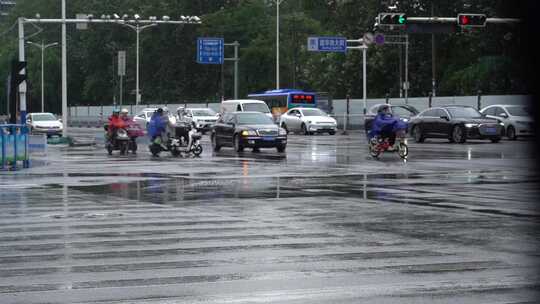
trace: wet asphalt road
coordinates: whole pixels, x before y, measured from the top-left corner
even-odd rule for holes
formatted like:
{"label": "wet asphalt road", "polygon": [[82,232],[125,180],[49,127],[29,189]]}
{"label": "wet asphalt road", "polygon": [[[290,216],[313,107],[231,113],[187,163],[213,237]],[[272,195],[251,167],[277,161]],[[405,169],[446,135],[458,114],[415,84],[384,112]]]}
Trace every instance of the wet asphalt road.
{"label": "wet asphalt road", "polygon": [[[443,140],[430,140],[423,144],[410,143],[410,156],[405,163],[395,154],[385,154],[377,161],[368,156],[364,136],[358,132],[348,136],[290,136],[286,154],[280,154],[273,150],[237,154],[226,148],[214,155],[205,136],[203,143],[205,150],[200,158],[173,158],[165,154],[158,159],[152,158],[143,145],[137,155],[108,156],[102,147],[86,148],[50,147],[48,159],[41,159],[29,170],[0,173],[0,303],[526,303],[538,300],[538,234],[535,229],[539,219],[537,204],[539,176],[533,165],[536,161],[531,141],[491,143],[486,141],[471,141],[465,144],[450,144]],[[75,129],[78,135],[93,136],[94,131]]]}

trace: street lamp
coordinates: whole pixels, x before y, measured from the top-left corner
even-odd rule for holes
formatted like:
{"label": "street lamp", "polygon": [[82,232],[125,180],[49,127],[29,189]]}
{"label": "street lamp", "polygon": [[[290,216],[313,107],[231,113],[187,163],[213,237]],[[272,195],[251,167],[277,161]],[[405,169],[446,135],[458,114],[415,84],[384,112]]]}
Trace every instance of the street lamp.
{"label": "street lamp", "polygon": [[275,0],[276,6],[277,15],[276,18],[276,89],[279,89],[280,87],[279,67],[279,7],[281,3],[286,0]]}
{"label": "street lamp", "polygon": [[[139,105],[141,101],[141,97],[139,85],[139,40],[140,32],[145,29],[156,25],[158,24],[154,23],[142,26],[138,23],[137,22],[135,26],[130,24],[125,23],[121,25],[123,25],[128,27],[132,29],[136,32],[136,93],[135,91],[136,97],[136,105]],[[140,15],[135,14],[134,17],[137,21],[140,19]]]}
{"label": "street lamp", "polygon": [[58,45],[58,42],[51,43],[49,44],[45,44],[42,40],[41,44],[35,43],[27,40],[27,44],[35,46],[41,49],[41,112],[44,112],[44,50],[50,47]]}

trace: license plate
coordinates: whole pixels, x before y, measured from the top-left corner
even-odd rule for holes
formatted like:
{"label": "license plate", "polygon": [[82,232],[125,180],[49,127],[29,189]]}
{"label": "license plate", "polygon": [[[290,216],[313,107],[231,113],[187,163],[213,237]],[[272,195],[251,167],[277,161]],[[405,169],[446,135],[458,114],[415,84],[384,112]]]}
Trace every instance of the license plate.
{"label": "license plate", "polygon": [[497,129],[495,128],[485,128],[484,131],[486,133],[492,134],[496,133]]}
{"label": "license plate", "polygon": [[267,141],[273,141],[274,139],[274,137],[262,137],[262,140]]}

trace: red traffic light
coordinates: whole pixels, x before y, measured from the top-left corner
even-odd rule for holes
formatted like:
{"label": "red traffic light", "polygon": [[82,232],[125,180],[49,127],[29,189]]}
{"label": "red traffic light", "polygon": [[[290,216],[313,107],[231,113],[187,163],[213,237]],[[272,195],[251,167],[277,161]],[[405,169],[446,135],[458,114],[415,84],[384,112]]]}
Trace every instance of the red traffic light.
{"label": "red traffic light", "polygon": [[458,14],[457,21],[458,25],[464,27],[484,27],[486,23],[487,19],[486,15],[484,14]]}

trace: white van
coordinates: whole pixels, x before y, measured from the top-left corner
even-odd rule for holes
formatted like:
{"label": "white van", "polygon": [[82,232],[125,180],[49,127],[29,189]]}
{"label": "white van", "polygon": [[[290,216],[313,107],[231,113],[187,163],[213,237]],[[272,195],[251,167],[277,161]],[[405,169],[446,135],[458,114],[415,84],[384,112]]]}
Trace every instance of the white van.
{"label": "white van", "polygon": [[230,112],[239,112],[250,111],[261,112],[273,119],[272,112],[271,114],[270,110],[267,105],[264,101],[258,100],[247,99],[245,100],[228,100],[222,101],[220,108],[220,113],[222,114]]}

